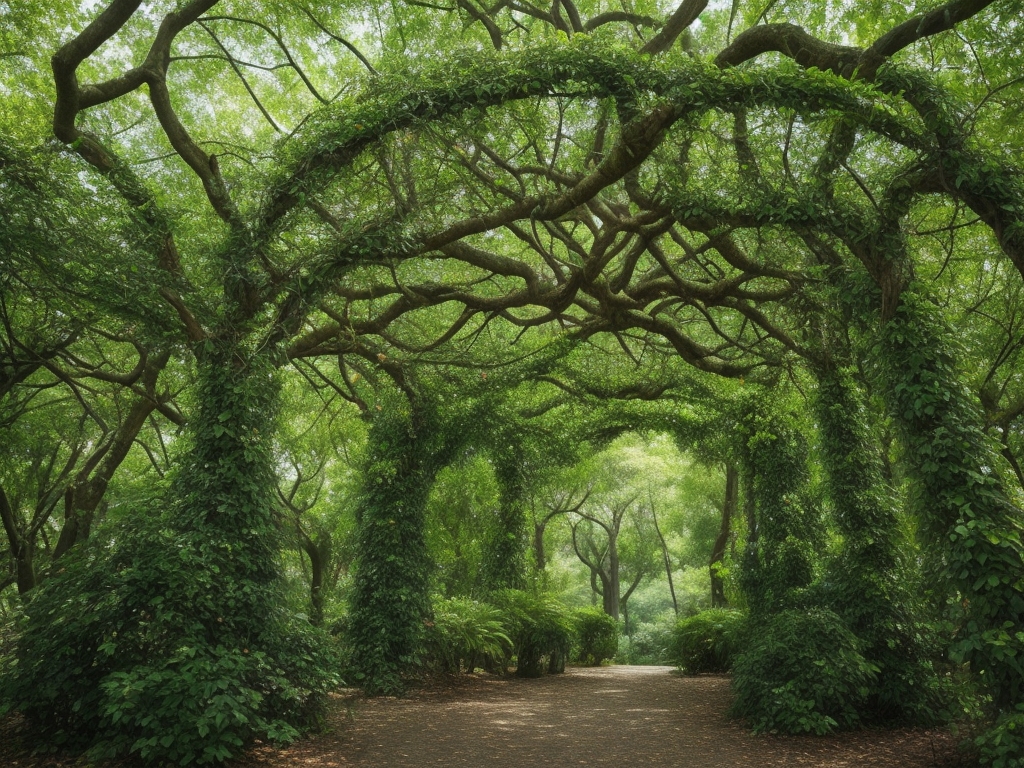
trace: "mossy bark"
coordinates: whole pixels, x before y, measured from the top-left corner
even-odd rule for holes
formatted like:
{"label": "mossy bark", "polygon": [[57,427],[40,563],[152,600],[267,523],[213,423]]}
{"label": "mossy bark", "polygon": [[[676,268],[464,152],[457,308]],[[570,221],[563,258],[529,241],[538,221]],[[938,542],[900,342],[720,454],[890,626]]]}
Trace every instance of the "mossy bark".
{"label": "mossy bark", "polygon": [[526,554],[527,550],[526,517],[526,480],[520,457],[514,451],[496,458],[495,471],[499,489],[499,505],[493,530],[485,545],[482,563],[484,589],[489,592],[504,589],[523,589],[526,585]]}
{"label": "mossy bark", "polygon": [[938,307],[930,301],[922,287],[912,282],[902,293],[895,311],[883,322],[876,347],[877,366],[889,410],[900,429],[905,447],[905,459],[920,489],[921,532],[941,555],[941,581],[949,585],[949,604],[958,609],[958,631],[953,647],[954,659],[969,663],[998,708],[1007,709],[1024,698],[1024,551],[1022,544],[1024,513],[1010,501],[999,476],[998,449],[985,434],[981,413],[959,374],[953,352],[947,340],[952,331],[945,326]]}
{"label": "mossy bark", "polygon": [[892,491],[886,486],[880,454],[871,443],[862,392],[850,372],[834,364],[817,366],[818,389],[814,401],[829,492],[836,526],[843,539],[841,549],[827,566],[822,586],[827,603],[862,642],[865,659],[880,669],[865,711],[866,719],[901,720],[923,723],[934,721],[942,704],[937,687],[937,675],[930,662],[926,627],[918,617],[921,607],[910,592],[916,582],[907,553],[914,549],[902,532]]}

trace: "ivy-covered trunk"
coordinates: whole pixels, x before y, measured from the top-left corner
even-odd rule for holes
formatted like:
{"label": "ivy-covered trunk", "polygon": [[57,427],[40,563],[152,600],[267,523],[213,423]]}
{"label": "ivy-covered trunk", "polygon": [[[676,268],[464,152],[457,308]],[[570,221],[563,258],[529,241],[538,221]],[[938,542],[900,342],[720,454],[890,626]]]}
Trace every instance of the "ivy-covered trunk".
{"label": "ivy-covered trunk", "polygon": [[896,501],[883,479],[881,458],[870,440],[863,395],[850,371],[830,362],[817,366],[818,392],[814,401],[829,493],[832,502],[836,526],[843,538],[842,549],[827,568],[823,587],[828,604],[864,644],[862,652],[866,660],[880,669],[865,711],[866,719],[878,719],[886,723],[896,719],[925,723],[936,721],[942,702],[937,690],[937,676],[930,663],[925,639],[929,631],[916,615],[920,608],[912,597],[913,584],[908,559],[903,553],[911,551],[911,544],[903,535],[895,512]]}
{"label": "ivy-covered trunk", "polygon": [[170,493],[158,508],[138,510],[101,540],[76,546],[61,560],[62,570],[36,591],[19,644],[19,662],[3,684],[2,699],[14,703],[37,726],[37,734],[51,744],[83,750],[96,760],[135,754],[147,763],[223,762],[256,738],[273,741],[292,738],[314,717],[325,692],[337,682],[320,635],[285,610],[278,576],[272,443],[278,389],[271,361],[234,343],[210,339],[198,361],[198,405],[189,424],[191,442],[176,473]]}
{"label": "ivy-covered trunk", "polygon": [[414,416],[408,404],[392,397],[376,415],[368,436],[368,455],[362,496],[359,508],[358,554],[355,563],[355,584],[351,615],[352,662],[360,683],[369,695],[395,695],[404,689],[402,674],[413,664],[430,610],[428,588],[430,565],[424,535],[426,503],[437,473],[443,465],[429,443],[428,418]]}
{"label": "ivy-covered trunk", "polygon": [[[728,603],[725,593],[725,581],[721,572],[724,567],[726,550],[730,538],[732,520],[737,514],[739,498],[739,471],[735,463],[730,461],[726,465],[726,484],[719,532],[714,542],[709,562],[711,590],[711,605],[714,609],[727,607]],[[675,605],[675,595],[672,587],[671,570],[668,565],[666,549],[666,565],[670,589]],[[664,541],[662,537],[662,544],[664,550]]]}
{"label": "ivy-covered trunk", "polygon": [[901,430],[907,462],[920,488],[922,532],[941,555],[941,581],[950,586],[949,603],[959,614],[959,629],[953,647],[954,659],[969,663],[998,708],[1005,711],[1024,699],[1024,547],[1022,543],[1024,513],[1009,500],[999,476],[998,449],[985,434],[978,406],[961,381],[952,351],[945,339],[952,332],[943,322],[939,310],[916,283],[905,288],[891,317],[883,323],[876,349],[878,368],[890,412]]}
{"label": "ivy-covered trunk", "polygon": [[494,527],[485,545],[482,562],[484,588],[489,592],[508,588],[521,589],[526,586],[526,554],[527,548],[526,525],[526,480],[521,463],[523,458],[514,451],[506,455],[497,456],[495,470],[499,491],[499,504]]}
{"label": "ivy-covered trunk", "polygon": [[757,536],[749,537],[740,578],[753,615],[770,614],[791,606],[800,599],[794,593],[807,587],[813,579],[813,551],[807,535],[810,525],[802,502],[808,477],[806,440],[796,427],[758,403],[746,418],[744,456],[750,478]]}
{"label": "ivy-covered trunk", "polygon": [[236,629],[245,636],[257,633],[280,597],[276,591],[279,532],[276,522],[275,474],[271,449],[280,392],[274,369],[267,359],[230,342],[210,342],[199,362],[198,408],[191,421],[192,448],[175,478],[175,528],[203,534],[196,539],[205,561],[220,587],[207,605],[197,606],[197,613],[206,624],[212,641]]}
{"label": "ivy-covered trunk", "polygon": [[824,734],[838,728],[852,728],[859,724],[869,686],[873,684],[876,670],[859,652],[860,643],[835,613],[821,606],[821,595],[811,586],[814,579],[813,516],[804,506],[805,486],[808,480],[806,440],[790,418],[758,403],[746,420],[745,465],[752,478],[751,486],[755,508],[755,537],[749,539],[740,578],[750,606],[748,643],[733,665],[734,713],[747,718],[756,730]]}

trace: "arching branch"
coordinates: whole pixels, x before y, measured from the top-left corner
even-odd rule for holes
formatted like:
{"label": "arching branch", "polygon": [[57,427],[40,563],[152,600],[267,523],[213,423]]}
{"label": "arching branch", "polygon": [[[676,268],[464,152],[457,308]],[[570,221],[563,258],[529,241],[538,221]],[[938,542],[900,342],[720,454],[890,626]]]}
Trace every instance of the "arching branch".
{"label": "arching branch", "polygon": [[662,29],[641,48],[641,53],[654,55],[668,50],[678,38],[698,17],[708,4],[708,0],[684,0],[669,18]]}

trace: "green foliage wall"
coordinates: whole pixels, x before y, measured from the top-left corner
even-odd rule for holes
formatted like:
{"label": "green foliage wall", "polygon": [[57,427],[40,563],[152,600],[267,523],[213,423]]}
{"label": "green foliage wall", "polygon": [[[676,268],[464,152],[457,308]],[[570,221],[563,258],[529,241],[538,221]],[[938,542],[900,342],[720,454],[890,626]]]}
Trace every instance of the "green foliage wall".
{"label": "green foliage wall", "polygon": [[349,640],[353,649],[353,665],[358,681],[369,694],[397,694],[405,688],[402,673],[412,665],[430,610],[428,589],[430,567],[423,530],[428,495],[435,476],[445,463],[431,441],[437,439],[428,404],[416,413],[401,395],[381,399],[381,411],[375,415],[368,437],[367,461],[360,505],[356,573],[351,611]]}
{"label": "green foliage wall", "polygon": [[905,552],[913,551],[911,542],[906,541],[895,512],[897,500],[884,483],[878,448],[870,444],[862,395],[850,371],[831,364],[817,371],[818,387],[814,401],[829,494],[833,506],[835,523],[843,538],[841,549],[826,565],[821,588],[824,601],[863,644],[864,657],[880,670],[862,713],[866,720],[932,722],[937,718],[944,702],[939,692],[939,680],[930,655],[936,653],[937,639],[921,617],[923,606],[910,593],[917,581]]}
{"label": "green foliage wall", "polygon": [[283,609],[277,565],[277,534],[270,443],[277,396],[276,378],[266,360],[234,345],[210,343],[200,361],[199,407],[191,424],[191,447],[175,478],[164,510],[143,510],[106,538],[74,551],[54,578],[46,582],[28,607],[18,646],[17,664],[3,682],[2,705],[23,712],[49,744],[85,750],[98,759],[136,754],[148,764],[218,762],[235,755],[255,738],[287,741],[315,720],[325,692],[338,683],[326,637]]}
{"label": "green foliage wall", "polygon": [[750,626],[742,653],[735,659],[733,685],[736,695],[733,706],[733,713],[747,718],[756,731],[824,734],[838,728],[848,729],[859,724],[868,693],[875,681],[877,668],[866,661],[860,653],[860,643],[836,614],[825,609],[787,609],[761,619]]}
{"label": "green foliage wall", "polygon": [[883,383],[888,406],[906,444],[906,460],[919,487],[922,531],[942,555],[938,580],[950,586],[950,603],[960,627],[953,648],[955,658],[970,664],[998,708],[1007,709],[1024,698],[1024,551],[1021,538],[1024,514],[1009,501],[999,476],[997,454],[982,428],[982,419],[974,401],[962,383],[947,337],[953,332],[943,324],[940,313],[921,285],[913,284],[904,291],[892,317],[884,321],[875,350],[878,376]]}

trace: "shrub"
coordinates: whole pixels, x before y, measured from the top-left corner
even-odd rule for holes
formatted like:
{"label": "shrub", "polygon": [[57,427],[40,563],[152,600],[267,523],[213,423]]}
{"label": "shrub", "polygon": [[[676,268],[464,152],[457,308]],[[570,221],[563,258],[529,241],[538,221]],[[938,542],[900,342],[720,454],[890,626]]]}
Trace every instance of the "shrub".
{"label": "shrub", "polygon": [[427,634],[427,665],[448,673],[458,673],[463,667],[470,673],[481,661],[490,660],[503,666],[512,649],[512,641],[506,633],[501,611],[488,604],[466,599],[441,599],[434,603],[434,621]]}
{"label": "shrub", "polygon": [[621,663],[640,665],[650,665],[673,664],[674,660],[672,650],[674,633],[677,622],[674,612],[670,611],[651,622],[640,622],[635,625],[630,636],[622,635],[619,640],[619,649],[615,659]]}
{"label": "shrub", "polygon": [[852,728],[860,722],[859,711],[867,698],[878,670],[861,656],[859,642],[835,613],[820,608],[806,611],[787,610],[761,620],[747,633],[747,646],[737,657],[733,666],[734,714],[748,719],[755,731],[826,734],[838,728]]}
{"label": "shrub", "polygon": [[517,665],[516,675],[526,677],[538,677],[546,672],[553,673],[563,672],[573,634],[573,623],[570,614],[558,601],[546,596],[536,596],[517,590],[503,590],[495,594],[495,601],[505,614],[509,635],[512,639]]}
{"label": "shrub", "polygon": [[1016,705],[1015,711],[1003,713],[991,727],[973,740],[973,746],[977,753],[980,764],[989,768],[1024,768],[1024,702]]}
{"label": "shrub", "polygon": [[928,727],[948,722],[955,711],[962,708],[955,702],[967,691],[959,691],[948,658],[948,637],[954,634],[953,624],[934,618],[929,622],[922,600],[910,597],[910,578],[897,579],[895,574],[853,572],[866,570],[865,565],[839,560],[830,565],[830,578],[815,586],[815,594],[810,597],[817,605],[832,609],[861,641],[861,654],[880,670],[862,713],[863,722],[890,725],[897,723]]}
{"label": "shrub", "polygon": [[694,616],[682,619],[675,626],[671,640],[671,659],[684,673],[692,675],[702,673],[727,672],[732,667],[745,623],[745,615],[738,611],[725,609],[709,609]]}
{"label": "shrub", "polygon": [[[326,635],[274,606],[272,583],[224,578],[231,566],[230,556],[217,556],[224,548],[204,534],[175,533],[142,519],[113,533],[114,546],[92,543],[77,547],[60,561],[61,570],[35,590],[18,641],[16,660],[0,683],[0,712],[18,710],[30,720],[41,744],[84,752],[96,760],[135,754],[147,763],[203,764],[224,761],[252,740],[287,741],[297,737],[299,730],[316,722],[326,691],[338,685],[334,658]],[[255,593],[265,592],[267,609],[259,615],[218,615],[217,606],[242,601]]]}
{"label": "shrub", "polygon": [[573,616],[575,633],[574,658],[578,663],[591,666],[599,666],[603,660],[614,658],[618,647],[618,625],[614,618],[597,608],[584,608],[574,611]]}

